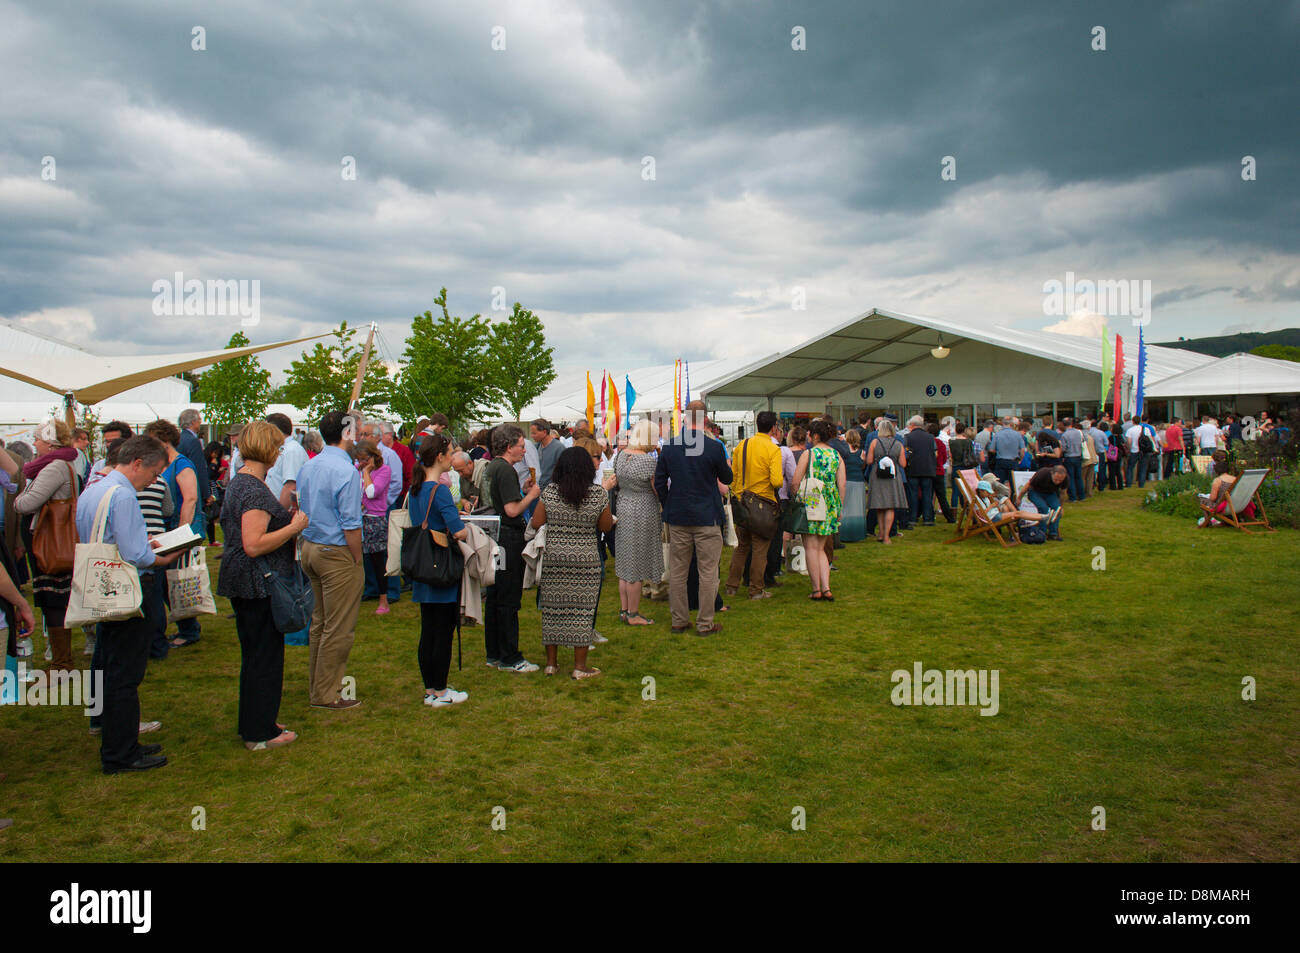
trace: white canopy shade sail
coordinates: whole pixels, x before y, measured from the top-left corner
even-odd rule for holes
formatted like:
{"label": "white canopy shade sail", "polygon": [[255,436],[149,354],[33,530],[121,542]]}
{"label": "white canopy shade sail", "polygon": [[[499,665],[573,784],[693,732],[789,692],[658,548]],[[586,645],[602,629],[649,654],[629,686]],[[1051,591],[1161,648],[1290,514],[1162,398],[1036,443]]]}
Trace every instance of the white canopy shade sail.
{"label": "white canopy shade sail", "polygon": [[103,356],[86,353],[47,355],[24,353],[0,353],[0,374],[60,395],[71,393],[83,404],[95,404],[115,395],[153,381],[226,360],[328,336],[332,331],[296,339],[243,347],[174,354]]}
{"label": "white canopy shade sail", "polygon": [[1154,398],[1183,397],[1214,397],[1256,395],[1279,395],[1300,393],[1300,363],[1263,357],[1239,352],[1172,376],[1166,377],[1143,388],[1145,397]]}

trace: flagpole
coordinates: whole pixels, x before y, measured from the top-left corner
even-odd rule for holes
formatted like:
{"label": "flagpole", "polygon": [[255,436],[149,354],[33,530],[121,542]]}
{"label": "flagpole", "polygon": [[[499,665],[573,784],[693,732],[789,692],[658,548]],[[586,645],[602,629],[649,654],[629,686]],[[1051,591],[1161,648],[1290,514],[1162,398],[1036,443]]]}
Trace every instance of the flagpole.
{"label": "flagpole", "polygon": [[361,358],[348,406],[349,410],[355,409],[358,403],[363,380],[371,353],[375,334],[377,326],[376,322],[371,322],[366,344]]}

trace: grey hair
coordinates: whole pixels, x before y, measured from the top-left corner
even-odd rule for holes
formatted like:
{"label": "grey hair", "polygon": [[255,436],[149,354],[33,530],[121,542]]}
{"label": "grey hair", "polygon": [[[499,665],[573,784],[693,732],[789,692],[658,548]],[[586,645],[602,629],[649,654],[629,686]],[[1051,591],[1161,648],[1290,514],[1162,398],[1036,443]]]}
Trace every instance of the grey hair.
{"label": "grey hair", "polygon": [[323,449],[324,445],[323,437],[318,430],[310,430],[304,435],[302,443],[304,449],[313,452],[318,453]]}
{"label": "grey hair", "polygon": [[386,420],[380,420],[379,423],[381,429],[381,433],[395,434],[395,429],[392,423],[391,423]]}
{"label": "grey hair", "polygon": [[457,450],[452,454],[451,461],[453,468],[462,465],[462,457],[464,462],[472,462],[472,460],[467,453],[462,450]]}
{"label": "grey hair", "polygon": [[896,430],[894,422],[887,418],[882,418],[878,426],[878,436],[883,437],[892,437],[896,434]]}
{"label": "grey hair", "polygon": [[200,412],[196,409],[191,408],[181,411],[178,418],[178,424],[181,429],[188,429],[199,422],[201,418]]}
{"label": "grey hair", "polygon": [[924,418],[919,415],[915,415],[907,421],[907,426],[912,427],[923,427],[925,424]]}

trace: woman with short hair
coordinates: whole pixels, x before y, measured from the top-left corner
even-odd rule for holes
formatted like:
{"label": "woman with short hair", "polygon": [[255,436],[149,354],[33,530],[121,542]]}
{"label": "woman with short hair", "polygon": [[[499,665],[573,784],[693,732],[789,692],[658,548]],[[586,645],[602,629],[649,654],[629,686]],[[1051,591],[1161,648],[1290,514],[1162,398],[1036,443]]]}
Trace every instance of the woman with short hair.
{"label": "woman with short hair", "polygon": [[639,613],[643,582],[659,583],[664,575],[661,506],[653,485],[657,456],[657,436],[654,425],[646,418],[634,425],[627,439],[627,446],[615,457],[612,485],[619,489],[619,517],[614,531],[616,574],[619,581],[620,619],[630,625],[648,625],[654,622]]}
{"label": "woman with short hair", "polygon": [[239,439],[243,465],[228,483],[221,518],[225,546],[222,555],[216,593],[231,600],[241,652],[238,729],[247,749],[258,751],[282,746],[295,741],[298,735],[277,722],[283,686],[284,634],[276,628],[266,576],[271,573],[288,575],[294,568],[296,538],[309,523],[306,513],[296,509],[291,513],[282,506],[265,484],[266,473],[278,458],[284,438],[279,428],[263,419],[246,424]]}
{"label": "woman with short hair", "polygon": [[41,610],[52,658],[47,671],[70,671],[74,669],[71,630],[63,624],[69,599],[72,571],[48,571],[39,565],[33,552],[33,532],[40,518],[41,511],[51,502],[73,499],[79,491],[81,482],[74,468],[79,453],[72,445],[72,431],[63,420],[50,419],[37,428],[34,439],[36,457],[22,467],[25,484],[14,500],[14,512],[31,517],[22,524],[23,541],[28,554],[36,605]]}
{"label": "woman with short hair", "polygon": [[868,449],[866,462],[870,481],[868,505],[871,510],[878,511],[879,542],[891,545],[891,531],[897,511],[909,505],[903,484],[906,461],[902,442],[896,438],[895,423],[886,417],[880,421],[875,438]]}
{"label": "woman with short hair", "polygon": [[601,587],[601,564],[597,541],[599,532],[608,532],[614,524],[606,489],[594,482],[594,456],[585,445],[565,449],[556,462],[551,481],[543,491],[530,521],[533,528],[547,527],[545,552],[539,581],[542,637],[546,652],[546,676],[558,673],[558,648],[563,645],[574,648],[575,664],[570,678],[581,680],[599,675],[601,670],[587,666],[587,654],[593,639],[593,624]]}

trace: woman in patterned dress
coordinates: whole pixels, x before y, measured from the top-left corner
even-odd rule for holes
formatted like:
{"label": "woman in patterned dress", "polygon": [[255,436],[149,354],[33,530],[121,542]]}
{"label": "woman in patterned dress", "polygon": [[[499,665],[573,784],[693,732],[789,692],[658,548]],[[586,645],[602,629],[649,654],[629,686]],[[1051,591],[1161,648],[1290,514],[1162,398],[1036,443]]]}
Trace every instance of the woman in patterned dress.
{"label": "woman in patterned dress", "polygon": [[649,419],[643,419],[632,428],[627,447],[616,456],[614,462],[615,484],[618,488],[619,519],[615,531],[615,558],[620,596],[620,618],[630,625],[648,625],[654,622],[639,613],[643,582],[659,583],[663,577],[662,522],[661,507],[653,486],[657,457],[656,427]]}
{"label": "woman in patterned dress", "polygon": [[826,504],[826,520],[808,521],[808,530],[803,536],[806,562],[812,591],[809,598],[815,601],[833,601],[834,597],[829,587],[830,548],[833,543],[833,535],[840,530],[841,503],[846,485],[846,472],[842,456],[829,444],[835,433],[832,425],[824,420],[818,419],[811,422],[808,428],[813,440],[812,448],[800,456],[793,482],[794,487],[799,487],[806,475],[823,483],[822,494]]}
{"label": "woman in patterned dress", "polygon": [[593,641],[593,625],[600,592],[602,566],[597,545],[598,532],[607,532],[615,525],[604,487],[594,484],[595,468],[590,453],[583,447],[567,448],[556,461],[551,483],[543,490],[530,522],[534,528],[547,527],[546,542],[539,585],[542,622],[542,639],[546,652],[546,676],[558,673],[558,648],[562,645],[573,646],[576,661],[571,676],[575,681],[600,675],[600,670],[587,666],[587,652]]}

